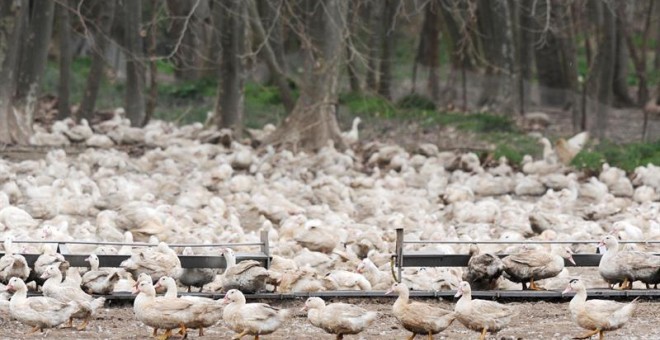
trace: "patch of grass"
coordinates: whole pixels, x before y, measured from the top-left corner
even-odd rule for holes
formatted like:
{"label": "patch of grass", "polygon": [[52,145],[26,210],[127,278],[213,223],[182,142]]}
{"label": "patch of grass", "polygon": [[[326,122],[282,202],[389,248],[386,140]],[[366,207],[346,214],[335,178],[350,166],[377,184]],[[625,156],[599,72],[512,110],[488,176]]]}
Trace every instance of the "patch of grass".
{"label": "patch of grass", "polygon": [[[278,89],[273,86],[263,86],[253,83],[247,83],[244,90],[245,96],[245,125],[249,128],[259,128],[268,123],[278,124],[283,120],[286,115]],[[298,96],[295,90],[293,95]]]}
{"label": "patch of grass", "polygon": [[578,168],[595,171],[600,171],[602,164],[606,162],[612,166],[615,166],[629,172],[633,172],[635,168],[649,163],[660,164],[660,141],[649,143],[616,144],[611,142],[606,141],[596,146],[591,150],[584,150],[578,154],[571,164]]}
{"label": "patch of grass", "polygon": [[339,99],[339,104],[346,106],[353,115],[371,116],[381,118],[394,118],[397,114],[397,109],[387,100],[377,96],[373,96],[365,94],[349,92],[347,93],[340,94]]}
{"label": "patch of grass", "polygon": [[218,84],[216,79],[210,78],[205,78],[195,81],[180,83],[181,84],[173,83],[159,84],[159,94],[167,97],[179,99],[186,99],[190,100],[197,99],[201,97],[213,97],[216,93]]}
{"label": "patch of grass", "polygon": [[524,134],[514,133],[497,133],[489,135],[488,139],[497,142],[494,152],[493,151],[495,159],[499,159],[501,156],[505,156],[509,160],[510,164],[514,164],[519,165],[525,155],[531,155],[534,157],[538,157],[541,153],[542,149],[536,138],[530,137]]}
{"label": "patch of grass", "polygon": [[429,98],[420,94],[415,93],[411,94],[405,96],[398,101],[397,106],[403,109],[411,109],[430,110],[432,111],[436,109],[435,103]]}

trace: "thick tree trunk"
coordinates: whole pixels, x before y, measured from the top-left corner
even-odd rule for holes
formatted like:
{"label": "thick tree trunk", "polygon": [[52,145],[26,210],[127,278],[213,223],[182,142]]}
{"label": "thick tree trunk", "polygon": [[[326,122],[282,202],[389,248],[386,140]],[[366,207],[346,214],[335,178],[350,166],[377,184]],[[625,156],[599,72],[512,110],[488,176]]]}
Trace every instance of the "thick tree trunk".
{"label": "thick tree trunk", "polygon": [[[655,25],[655,53],[654,66],[656,70],[660,69],[660,4],[656,4],[653,13]],[[655,0],[648,0],[651,1],[657,1]]]}
{"label": "thick tree trunk", "polygon": [[28,14],[29,4],[27,0],[17,2],[11,1],[0,1],[0,144],[25,143],[27,140],[27,135],[19,125],[23,121],[20,113],[14,109],[13,96],[16,90],[17,74],[17,70],[19,63],[19,57],[20,49],[14,47],[19,46],[24,33]]}
{"label": "thick tree trunk", "polygon": [[65,1],[63,5],[58,3],[57,8],[58,17],[59,45],[59,75],[58,98],[58,111],[56,119],[61,120],[71,116],[70,103],[70,89],[71,67],[72,58],[71,39],[71,24],[69,14],[69,9],[70,1]]}
{"label": "thick tree trunk", "polygon": [[384,0],[383,15],[383,20],[381,23],[381,55],[380,59],[378,91],[380,95],[388,99],[392,99],[391,86],[392,88],[392,67],[394,64],[395,28],[395,23],[397,11],[400,5],[400,0]]}
{"label": "thick tree trunk", "polygon": [[159,0],[151,0],[152,15],[150,21],[150,28],[148,34],[148,44],[147,51],[149,58],[149,92],[146,100],[145,115],[142,125],[146,125],[153,116],[157,105],[158,89],[157,84],[158,74],[158,70],[156,62],[157,54],[156,50],[157,46],[157,36],[158,28],[157,24],[158,14],[158,9],[160,2]]}
{"label": "thick tree trunk", "polygon": [[241,0],[224,1],[223,16],[221,20],[221,27],[218,28],[222,35],[221,39],[222,51],[220,70],[221,73],[214,113],[215,123],[218,127],[234,128],[234,134],[241,135],[243,124],[244,94],[243,90],[245,73],[242,57],[245,50],[245,2]]}
{"label": "thick tree trunk", "polygon": [[279,90],[283,105],[287,113],[291,112],[295,104],[294,98],[285,73],[282,66],[279,62],[277,57],[271,45],[271,40],[268,36],[262,24],[255,0],[247,0],[246,4],[249,16],[250,25],[254,34],[257,39],[257,45],[261,46],[261,54],[269,70],[273,81]]}
{"label": "thick tree trunk", "polygon": [[515,48],[512,31],[512,17],[508,0],[478,0],[478,13],[479,31],[483,48],[483,58],[487,62],[485,78],[482,84],[482,89],[478,105],[492,110],[512,114],[515,102],[515,83],[514,52]]}
{"label": "thick tree trunk", "polygon": [[122,1],[123,12],[124,36],[124,43],[127,55],[126,70],[127,77],[126,82],[125,105],[126,116],[131,122],[131,126],[142,126],[147,123],[145,120],[145,98],[144,94],[145,86],[145,65],[146,61],[143,55],[143,44],[140,32],[140,28],[142,20],[142,5],[141,0]]}
{"label": "thick tree trunk", "polygon": [[346,58],[347,73],[348,75],[350,88],[353,93],[357,93],[361,92],[361,82],[360,82],[357,59],[358,55],[357,46],[351,43],[359,34],[359,26],[357,23],[358,15],[361,3],[358,1],[349,1],[349,9],[347,15],[348,29],[348,33],[353,39],[348,40],[346,44]]}
{"label": "thick tree trunk", "polygon": [[103,70],[105,63],[104,58],[104,54],[109,43],[108,39],[115,13],[116,4],[116,0],[111,0],[98,3],[96,11],[96,25],[92,25],[90,21],[88,26],[92,32],[93,41],[92,48],[92,60],[89,72],[87,78],[86,86],[80,106],[80,110],[77,116],[78,119],[84,118],[91,122],[94,117],[94,111],[101,80],[104,74]]}
{"label": "thick tree trunk", "polygon": [[[617,12],[624,16],[623,18],[616,16],[615,24],[616,40],[615,39],[616,56],[614,70],[613,86],[614,102],[617,106],[632,106],[634,102],[630,95],[628,85],[627,83],[629,70],[629,53],[625,41],[624,30],[621,26],[626,20],[627,15],[626,2],[620,2],[622,3],[612,5],[616,7],[623,6],[622,10]],[[617,9],[613,8],[608,10],[613,11]]]}
{"label": "thick tree trunk", "polygon": [[28,22],[26,26],[27,32],[21,46],[21,54],[18,71],[18,81],[16,91],[14,98],[14,105],[21,114],[18,125],[29,135],[31,131],[40,90],[40,85],[46,66],[49,43],[51,39],[54,14],[54,1],[40,1],[32,3],[31,10],[28,16]]}
{"label": "thick tree trunk", "polygon": [[457,21],[456,17],[461,16],[461,21],[464,20],[469,21],[470,20],[466,14],[466,4],[463,2],[459,2],[451,0],[440,0],[439,9],[441,17],[440,23],[442,31],[442,36],[449,54],[451,63],[453,69],[461,69],[465,67],[469,69],[473,68],[471,61],[464,48],[460,50],[460,45],[463,38],[461,34],[462,29]]}
{"label": "thick tree trunk", "polygon": [[619,22],[619,27],[624,38],[630,56],[633,61],[633,63],[638,81],[637,103],[640,107],[646,104],[649,98],[649,93],[647,79],[647,72],[646,68],[647,60],[647,55],[648,37],[650,30],[651,22],[651,18],[653,11],[655,1],[652,0],[648,2],[645,13],[646,17],[641,39],[641,45],[638,50],[635,44],[630,27],[631,20],[626,17],[623,12],[622,6],[617,13],[617,17]]}
{"label": "thick tree trunk", "polygon": [[22,44],[22,50],[19,68],[18,84],[16,91],[16,99],[21,101],[25,100],[30,93],[35,96],[38,95],[38,88],[45,69],[47,57],[48,48],[52,33],[54,13],[54,1],[37,1],[32,4],[31,12],[28,19],[27,32]]}
{"label": "thick tree trunk", "polygon": [[333,141],[335,146],[341,149],[346,147],[341,137],[336,118],[336,110],[338,91],[339,70],[344,52],[345,21],[348,4],[346,0],[306,0],[304,15],[305,24],[304,35],[301,39],[305,43],[303,52],[305,56],[303,79],[300,96],[292,113],[277,130],[266,138],[265,143],[314,151],[326,146],[329,141]]}
{"label": "thick tree trunk", "polygon": [[594,124],[589,124],[593,135],[601,139],[605,137],[607,132],[609,112],[613,97],[613,90],[611,84],[613,83],[616,58],[616,19],[605,3],[596,3],[598,15],[598,22],[601,29],[601,34],[599,39],[597,55],[595,57],[595,63],[594,67],[596,73],[592,78],[591,86],[595,89],[596,98],[595,120]]}

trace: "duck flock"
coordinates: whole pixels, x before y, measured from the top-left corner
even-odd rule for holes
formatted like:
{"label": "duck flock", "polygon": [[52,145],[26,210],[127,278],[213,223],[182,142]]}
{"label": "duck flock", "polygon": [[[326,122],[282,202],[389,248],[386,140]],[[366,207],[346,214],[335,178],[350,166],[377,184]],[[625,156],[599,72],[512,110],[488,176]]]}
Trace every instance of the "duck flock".
{"label": "duck flock", "polygon": [[[406,330],[432,338],[456,320],[484,336],[502,330],[518,312],[514,307],[489,301],[471,299],[471,289],[563,289],[576,293],[568,306],[576,323],[587,330],[585,337],[620,328],[630,319],[637,304],[587,299],[587,288],[655,289],[660,280],[660,257],[653,255],[655,241],[660,240],[660,167],[648,163],[629,174],[605,163],[599,175],[588,177],[565,165],[585,142],[586,134],[554,144],[540,137],[545,152],[539,160],[527,155],[519,169],[503,159],[482,163],[477,154],[438,150],[434,144],[421,144],[409,151],[393,143],[357,140],[357,124],[344,136],[351,148],[342,152],[330,145],[313,154],[255,146],[273,127],[250,131],[250,138],[233,137],[230,131],[211,129],[199,124],[180,126],[157,120],[142,128],[134,128],[118,113],[110,120],[92,125],[67,120],[55,122],[50,129],[36,127],[31,144],[49,149],[44,157],[20,161],[0,160],[0,239],[4,240],[4,255],[0,260],[0,308],[12,317],[37,331],[81,320],[77,327],[85,330],[105,301],[103,295],[130,291],[137,294],[134,304],[135,321],[165,332],[160,338],[169,338],[175,328],[185,335],[189,328],[203,330],[220,322],[237,333],[237,337],[266,335],[285,325],[292,311],[258,303],[246,303],[245,294],[264,291],[307,292],[342,290],[385,290],[398,295],[391,312]],[[327,303],[313,296],[304,303],[311,324],[339,337],[358,333],[370,325],[378,314],[348,303]],[[463,244],[407,243],[406,251],[472,255],[467,268],[406,268],[399,283],[394,281],[390,265],[397,228],[404,228],[406,241],[468,241]],[[88,254],[89,268],[72,268],[50,243],[26,243],[22,241],[89,241],[122,242],[123,246],[68,244],[71,254]],[[211,244],[259,244],[261,231],[267,232],[273,261],[267,269],[255,261],[236,261],[236,252],[255,252],[249,245],[218,249]],[[429,303],[409,302],[409,290],[455,290],[460,298],[451,312]],[[208,268],[182,268],[177,254],[225,256],[227,267],[223,272]],[[594,253],[597,245],[577,242],[599,240],[603,255],[597,271],[579,270],[563,265],[577,253]],[[98,254],[130,255],[118,268],[99,267]],[[220,301],[178,294],[195,287],[204,292],[222,292],[226,296]],[[564,245],[541,246],[505,244],[523,240],[573,241]],[[40,254],[32,269],[21,254]],[[179,249],[168,244],[205,244],[210,246]],[[503,241],[476,246],[469,241]],[[149,247],[130,246],[134,242],[147,242]],[[43,296],[28,296],[28,291],[40,291]],[[640,241],[619,245],[619,241]]]}

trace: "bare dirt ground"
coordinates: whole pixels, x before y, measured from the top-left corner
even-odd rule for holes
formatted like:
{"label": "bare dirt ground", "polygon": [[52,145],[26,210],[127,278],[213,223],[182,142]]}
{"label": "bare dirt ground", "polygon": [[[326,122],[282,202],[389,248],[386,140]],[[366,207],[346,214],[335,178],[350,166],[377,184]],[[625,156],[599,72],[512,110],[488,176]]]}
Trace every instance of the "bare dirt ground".
{"label": "bare dirt ground", "polygon": [[[25,335],[29,328],[15,321],[9,321],[5,318],[0,329],[0,339],[148,339],[152,331],[136,320],[131,307],[128,305],[123,307],[115,307],[104,309],[85,331],[79,331],[68,329],[54,329],[31,335]],[[567,300],[560,303],[538,302],[507,302],[518,309],[520,317],[513,320],[509,327],[495,335],[489,335],[489,339],[567,339],[585,332],[570,320]],[[353,300],[348,302],[357,303],[370,310],[379,311],[379,317],[371,327],[359,335],[347,336],[346,339],[406,339],[410,334],[401,327],[390,313],[393,299]],[[633,319],[621,329],[613,332],[606,333],[606,339],[660,339],[660,328],[656,326],[660,315],[657,302],[641,301]],[[289,323],[276,332],[262,338],[267,339],[333,339],[334,337],[313,326],[307,321],[305,313],[298,310],[304,305],[302,301],[286,301],[272,305],[293,309],[293,316]],[[433,338],[438,339],[477,339],[479,334],[469,330],[455,321],[448,329]],[[230,339],[234,334],[221,322],[207,330],[204,337],[199,337],[196,330],[191,330],[188,339]],[[454,301],[434,301],[427,299],[426,301],[447,309],[453,309]]]}

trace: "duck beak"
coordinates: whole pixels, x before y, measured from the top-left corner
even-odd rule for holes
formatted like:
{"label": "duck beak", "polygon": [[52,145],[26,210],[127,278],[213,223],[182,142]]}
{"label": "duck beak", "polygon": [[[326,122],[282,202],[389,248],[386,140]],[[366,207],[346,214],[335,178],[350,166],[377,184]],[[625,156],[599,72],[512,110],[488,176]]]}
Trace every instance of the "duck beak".
{"label": "duck beak", "polygon": [[302,312],[307,311],[307,307],[305,304],[300,310],[300,312]]}
{"label": "duck beak", "polygon": [[47,279],[49,278],[47,274],[48,273],[44,273],[39,277],[42,279]]}
{"label": "duck beak", "polygon": [[574,265],[576,265],[576,262],[574,260],[572,256],[569,256],[568,260]]}
{"label": "duck beak", "polygon": [[393,293],[393,291],[394,290],[390,289],[384,293],[386,294],[384,295],[388,295]]}
{"label": "duck beak", "polygon": [[463,292],[461,288],[459,288],[458,287],[457,292],[454,296],[455,297],[461,297],[463,294]]}
{"label": "duck beak", "polygon": [[131,292],[133,295],[134,293],[134,295],[139,293],[138,285],[137,281],[133,286],[133,288]]}
{"label": "duck beak", "polygon": [[13,285],[9,284],[5,286],[4,290],[10,292],[14,291],[14,289]]}
{"label": "duck beak", "polygon": [[570,286],[566,286],[568,287],[561,293],[563,295],[568,293],[572,291],[571,287]]}

